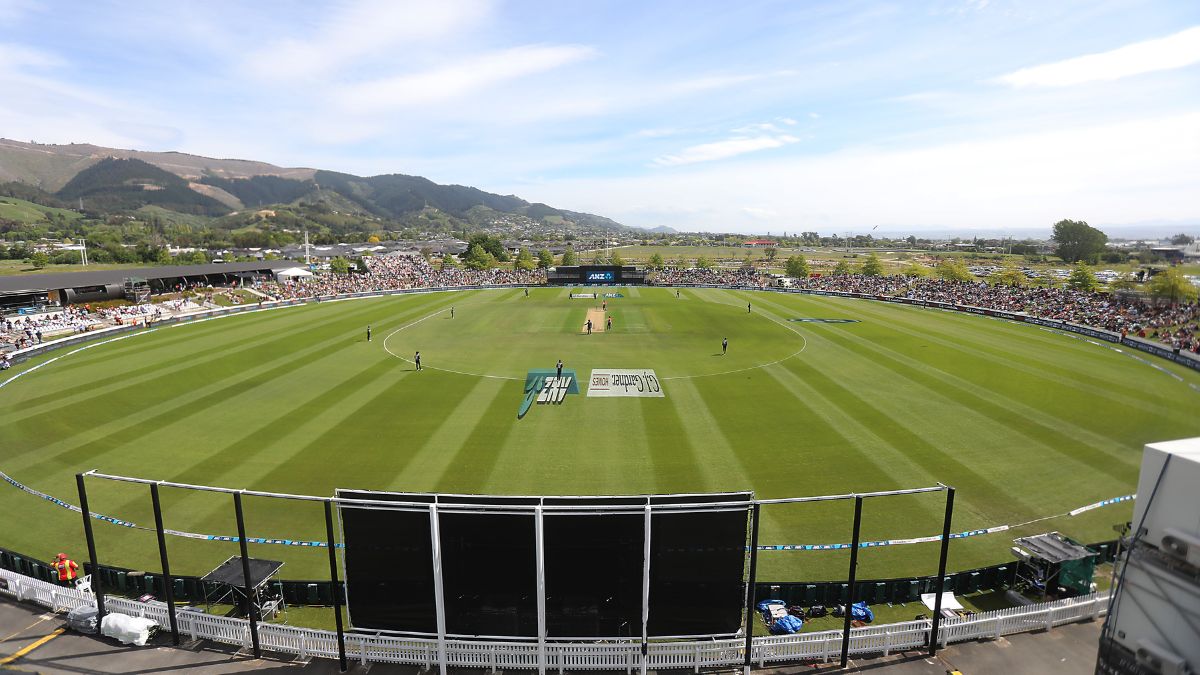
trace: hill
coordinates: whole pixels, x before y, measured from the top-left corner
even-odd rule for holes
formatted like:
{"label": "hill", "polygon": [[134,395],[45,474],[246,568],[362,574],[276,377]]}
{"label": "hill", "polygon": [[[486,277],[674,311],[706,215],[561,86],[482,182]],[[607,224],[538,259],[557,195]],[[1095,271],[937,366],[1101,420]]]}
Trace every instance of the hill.
{"label": "hill", "polygon": [[455,229],[469,225],[481,227],[500,220],[529,229],[544,227],[562,231],[587,230],[625,230],[624,226],[608,218],[530,203],[514,195],[499,195],[464,185],[442,185],[417,175],[390,174],[367,177],[310,168],[286,168],[263,162],[229,159],[217,159],[175,152],[150,152],[109,148],[87,144],[47,145],[0,139],[0,182],[9,181],[36,188],[44,196],[20,194],[13,195],[53,207],[52,198],[72,200],[82,196],[89,211],[128,212],[150,204],[182,213],[222,216],[250,208],[322,202],[342,213],[344,208],[368,218],[395,221],[399,226],[422,228],[432,221]]}

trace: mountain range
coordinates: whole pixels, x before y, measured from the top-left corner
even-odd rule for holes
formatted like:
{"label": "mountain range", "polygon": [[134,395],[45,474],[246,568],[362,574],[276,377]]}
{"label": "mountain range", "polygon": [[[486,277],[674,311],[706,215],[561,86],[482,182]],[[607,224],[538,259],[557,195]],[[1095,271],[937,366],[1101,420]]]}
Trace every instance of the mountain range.
{"label": "mountain range", "polygon": [[419,176],[392,174],[365,177],[311,168],[285,168],[264,162],[232,159],[217,159],[176,152],[151,152],[110,148],[86,144],[49,145],[0,139],[0,179],[15,196],[50,205],[81,205],[84,211],[107,214],[129,212],[151,206],[187,215],[216,217],[272,205],[322,201],[346,212],[405,223],[420,215],[436,211],[457,224],[479,224],[504,213],[563,230],[628,230],[625,226],[605,217],[531,203],[513,195],[498,195],[467,186],[438,184]]}

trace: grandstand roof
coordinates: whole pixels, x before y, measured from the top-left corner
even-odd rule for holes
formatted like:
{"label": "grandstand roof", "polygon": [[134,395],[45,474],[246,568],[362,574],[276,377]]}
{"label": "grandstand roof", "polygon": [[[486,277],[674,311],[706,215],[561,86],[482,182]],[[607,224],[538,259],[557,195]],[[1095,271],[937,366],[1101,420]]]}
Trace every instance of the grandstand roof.
{"label": "grandstand roof", "polygon": [[231,263],[133,268],[81,272],[4,276],[0,276],[0,294],[35,293],[62,289],[123,283],[127,277],[135,277],[147,280],[202,276],[207,275],[260,272],[269,274],[275,270],[296,266],[295,261],[277,260],[240,263]]}

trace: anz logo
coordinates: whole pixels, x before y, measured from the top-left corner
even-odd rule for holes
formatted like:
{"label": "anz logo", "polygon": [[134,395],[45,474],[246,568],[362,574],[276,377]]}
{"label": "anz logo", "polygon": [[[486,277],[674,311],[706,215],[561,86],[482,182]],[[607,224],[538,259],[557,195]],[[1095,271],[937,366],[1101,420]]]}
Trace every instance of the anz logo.
{"label": "anz logo", "polygon": [[612,281],[614,276],[612,272],[606,271],[604,272],[591,272],[587,273],[587,281]]}

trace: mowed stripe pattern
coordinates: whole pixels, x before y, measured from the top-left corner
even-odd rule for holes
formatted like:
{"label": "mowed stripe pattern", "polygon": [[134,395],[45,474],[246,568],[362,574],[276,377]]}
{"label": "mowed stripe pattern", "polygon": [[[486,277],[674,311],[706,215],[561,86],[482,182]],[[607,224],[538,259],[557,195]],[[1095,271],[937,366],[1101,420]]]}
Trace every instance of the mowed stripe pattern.
{"label": "mowed stripe pattern", "polygon": [[[1183,384],[1113,351],[1027,326],[946,312],[843,299],[733,291],[645,289],[608,302],[615,329],[602,335],[580,336],[577,328],[591,303],[565,297],[559,288],[419,295],[305,306],[163,329],[73,355],[0,390],[0,468],[29,485],[75,502],[73,473],[89,469],[185,482],[328,495],[335,487],[507,494],[613,494],[751,489],[766,497],[876,490],[944,482],[959,488],[955,530],[1027,521],[1133,490],[1143,443],[1200,434],[1200,395],[1187,386],[1200,378],[1179,368]],[[571,395],[560,406],[536,406],[523,421],[515,417],[526,369],[551,366],[560,357],[584,379],[593,367],[648,367],[667,379],[663,399],[593,399]],[[0,546],[34,555],[53,549],[83,550],[77,515],[0,485],[0,508],[13,516],[0,525]],[[763,543],[828,543],[849,539],[848,506],[766,508]],[[940,528],[941,501],[933,496],[870,503],[863,536],[878,539],[927,535]],[[250,499],[247,524],[252,534],[302,539],[324,536],[319,506]],[[229,496],[165,491],[168,528],[229,535],[234,529]],[[817,579],[844,576],[844,553],[770,553],[760,558],[765,579]],[[115,565],[156,568],[153,535],[99,524],[102,557]],[[911,546],[874,550],[862,556],[860,575],[881,577],[928,572],[937,547]],[[91,481],[93,509],[141,523],[153,523],[145,488]],[[232,545],[172,538],[172,558],[180,573],[202,573],[236,551]],[[1095,541],[1109,536],[1109,524],[1128,518],[1128,507],[1114,507],[1074,519],[1033,525],[1015,534],[1056,529]],[[955,542],[950,563],[960,569],[1004,560],[1010,535]],[[286,559],[290,578],[321,577],[325,561],[320,551],[253,546],[252,555]],[[428,368],[423,373],[383,349],[382,338],[405,359],[419,349]],[[793,323],[799,317],[856,319],[850,324]],[[483,378],[439,371],[438,367],[514,379]],[[720,356],[721,338],[730,339],[730,354]]]}

